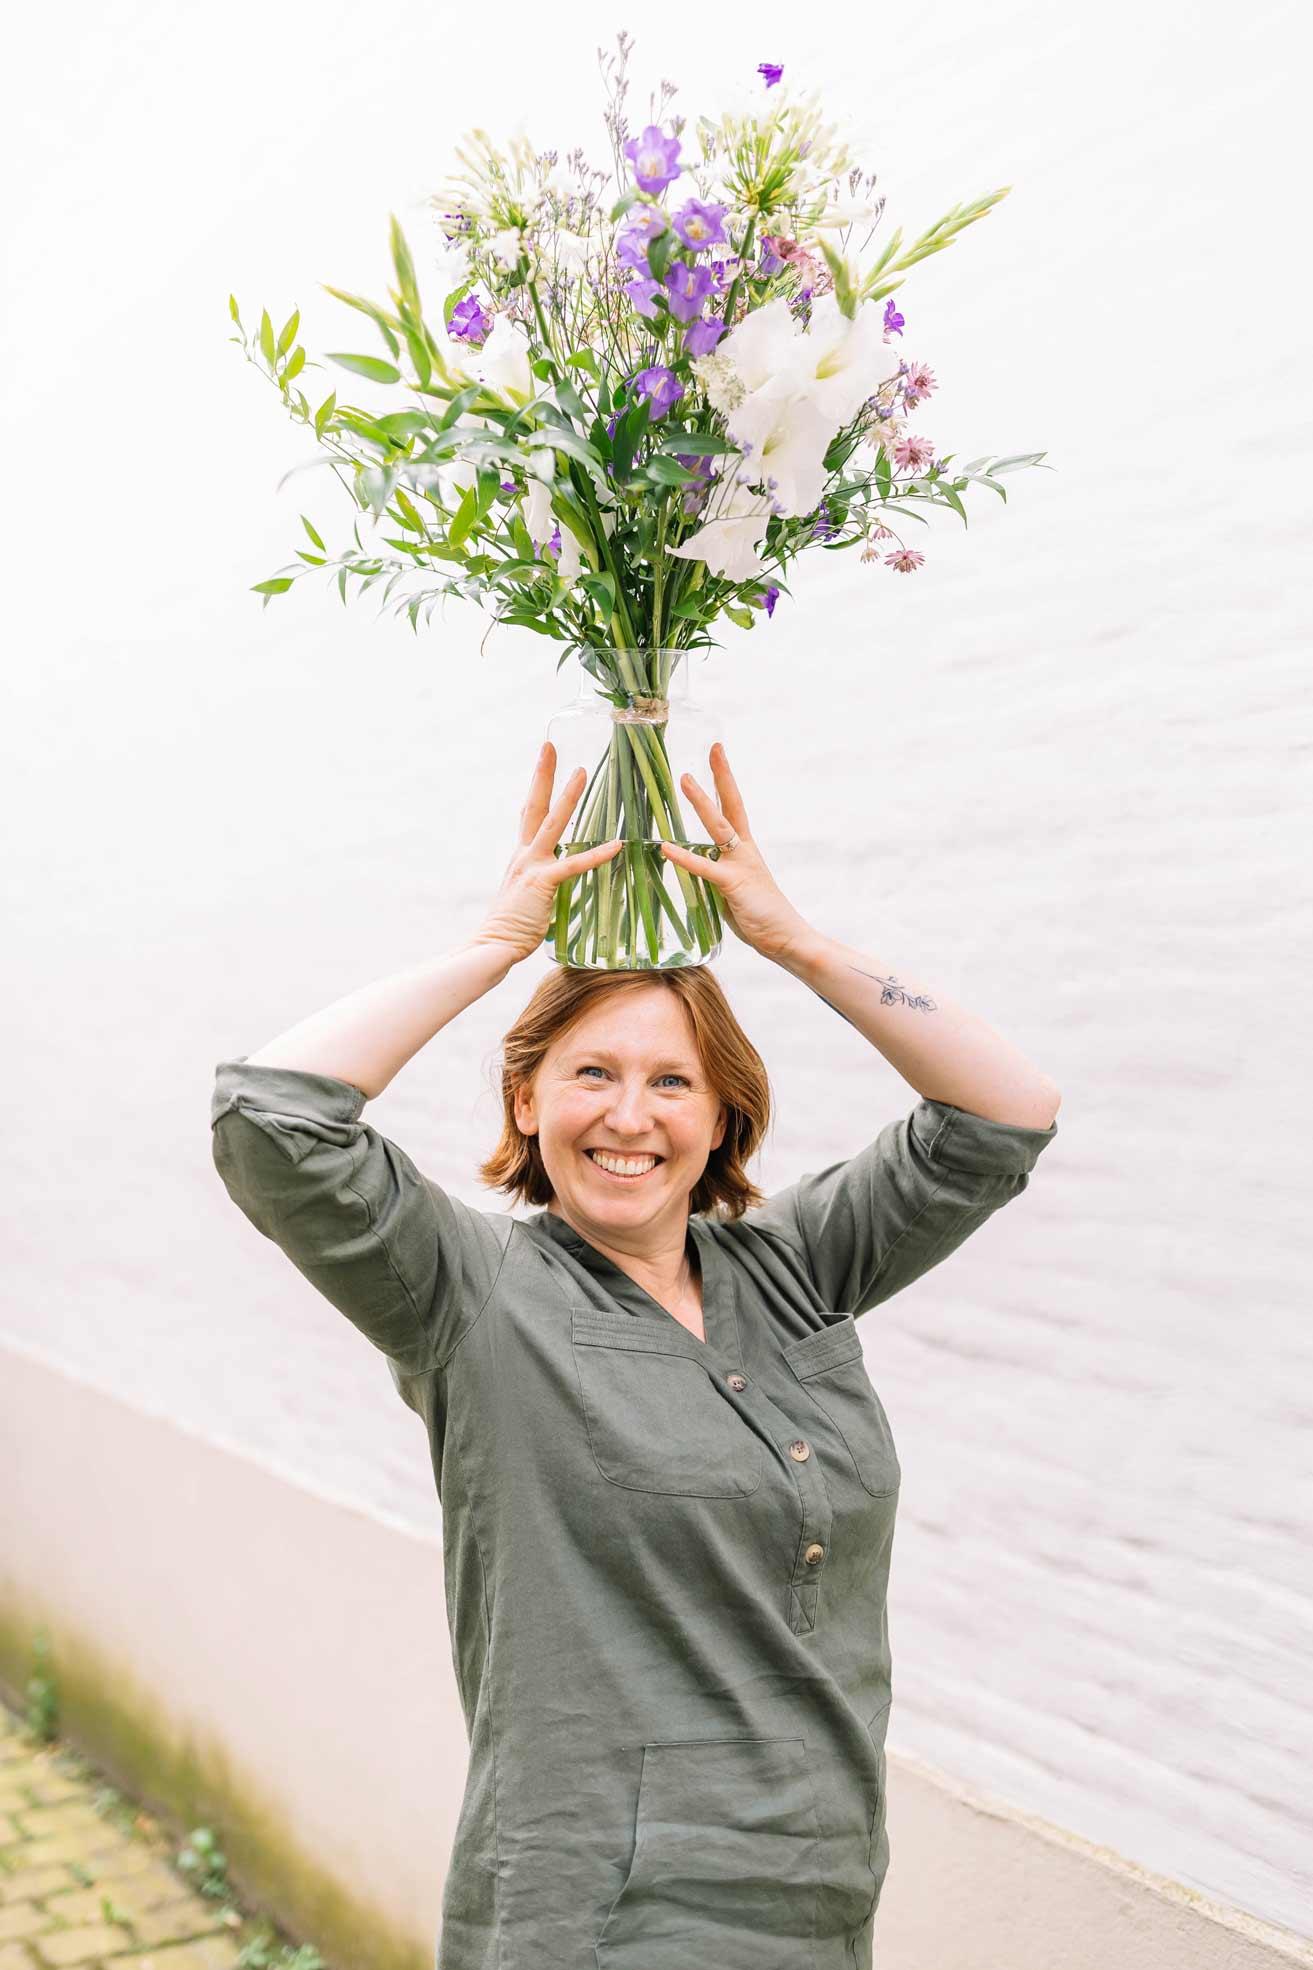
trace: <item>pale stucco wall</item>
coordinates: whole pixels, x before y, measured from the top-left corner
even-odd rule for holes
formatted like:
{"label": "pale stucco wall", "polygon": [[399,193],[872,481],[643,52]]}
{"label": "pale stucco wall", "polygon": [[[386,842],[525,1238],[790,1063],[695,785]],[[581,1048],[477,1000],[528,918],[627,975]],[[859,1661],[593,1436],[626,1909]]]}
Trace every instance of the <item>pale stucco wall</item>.
{"label": "pale stucco wall", "polygon": [[[1053,465],[927,529],[925,570],[908,580],[842,556],[803,560],[773,621],[700,668],[698,691],[719,709],[756,831],[784,885],[818,925],[974,1007],[1018,1040],[1065,1091],[1058,1136],[1028,1193],[948,1264],[862,1324],[906,1470],[892,1606],[897,1691],[890,1746],[1253,1914],[1310,1932],[1311,1736],[1304,987],[1309,961],[1306,628],[1298,566],[1310,390],[1295,294],[1306,15],[1275,0],[1245,10],[946,5],[886,22],[846,6],[813,23],[773,6],[754,25],[681,4],[622,24],[608,10],[414,19],[385,31],[332,4],[275,56],[245,0],[223,22],[160,4],[23,21],[19,52],[49,85],[24,91],[3,134],[11,302],[1,329],[9,584],[4,744],[7,1085],[5,1331],[77,1377],[330,1494],[431,1533],[439,1519],[419,1428],[367,1347],[233,1212],[210,1165],[206,1113],[212,1068],[340,993],[463,936],[501,872],[536,744],[563,691],[549,646],[452,605],[423,638],[309,585],[263,612],[246,588],[292,556],[302,509],[339,542],[349,509],[324,473],[274,483],[311,450],[225,336],[230,287],[250,320],[300,304],[309,352],[373,346],[317,282],[383,295],[389,209],[423,242],[423,198],[471,121],[605,157],[594,49],[625,23],[637,34],[632,115],[666,74],[690,116],[767,58],[812,79],[865,130],[890,213],[910,234],[956,201],[1011,182],[1003,206],[900,290],[907,348],[941,379],[917,426],[959,455],[1047,448]],[[780,1115],[758,1175],[768,1189],[857,1147],[915,1096],[851,1029],[785,975],[731,946],[719,974],[772,1067]],[[439,1038],[370,1111],[440,1183],[493,1209],[471,1174],[494,1123],[490,1055],[542,967],[531,962]]]}

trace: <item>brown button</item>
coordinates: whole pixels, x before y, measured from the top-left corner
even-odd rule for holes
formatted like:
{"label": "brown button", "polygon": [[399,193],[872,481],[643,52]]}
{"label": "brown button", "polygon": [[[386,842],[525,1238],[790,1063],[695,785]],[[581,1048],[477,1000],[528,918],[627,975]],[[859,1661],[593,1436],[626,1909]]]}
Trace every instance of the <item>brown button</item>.
{"label": "brown button", "polygon": [[804,1557],[807,1564],[812,1565],[818,1564],[824,1556],[825,1549],[821,1543],[812,1543],[805,1551]]}
{"label": "brown button", "polygon": [[805,1440],[798,1439],[791,1442],[788,1447],[791,1456],[797,1461],[805,1461],[811,1454],[810,1447]]}
{"label": "brown button", "polygon": [[731,1373],[727,1378],[730,1387],[740,1393],[747,1385],[745,1376],[738,1373]]}

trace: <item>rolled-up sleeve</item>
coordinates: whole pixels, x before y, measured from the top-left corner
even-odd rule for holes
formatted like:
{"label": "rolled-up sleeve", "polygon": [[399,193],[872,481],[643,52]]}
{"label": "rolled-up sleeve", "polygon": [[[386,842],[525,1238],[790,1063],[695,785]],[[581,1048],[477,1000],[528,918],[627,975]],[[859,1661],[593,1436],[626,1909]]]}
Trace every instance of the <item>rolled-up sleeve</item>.
{"label": "rolled-up sleeve", "polygon": [[278,1246],[313,1286],[407,1375],[439,1363],[489,1299],[504,1254],[509,1217],[474,1210],[421,1174],[405,1152],[360,1118],[367,1097],[350,1083],[327,1075],[252,1064],[242,1055],[217,1064],[211,1107],[212,1155],[229,1195],[255,1227]]}
{"label": "rolled-up sleeve", "polygon": [[860,1314],[885,1301],[955,1251],[991,1215],[1025,1189],[1039,1155],[1057,1133],[1056,1120],[1046,1131],[993,1121],[945,1103],[922,1098],[908,1116],[883,1128],[873,1142],[849,1158],[803,1177],[743,1216],[742,1225],[785,1240],[801,1258],[825,1309]]}

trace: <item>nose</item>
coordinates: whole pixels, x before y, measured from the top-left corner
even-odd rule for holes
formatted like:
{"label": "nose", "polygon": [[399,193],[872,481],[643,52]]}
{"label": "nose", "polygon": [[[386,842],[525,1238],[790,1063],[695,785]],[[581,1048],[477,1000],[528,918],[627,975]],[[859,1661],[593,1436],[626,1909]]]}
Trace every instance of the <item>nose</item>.
{"label": "nose", "polygon": [[617,1138],[631,1136],[643,1136],[649,1131],[651,1116],[651,1104],[648,1089],[643,1081],[635,1080],[620,1085],[606,1111],[606,1122]]}

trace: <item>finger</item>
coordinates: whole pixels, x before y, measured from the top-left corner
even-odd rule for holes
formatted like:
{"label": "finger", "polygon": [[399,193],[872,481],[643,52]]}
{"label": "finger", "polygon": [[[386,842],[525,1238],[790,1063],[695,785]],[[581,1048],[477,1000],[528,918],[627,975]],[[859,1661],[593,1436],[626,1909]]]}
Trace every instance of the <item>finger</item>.
{"label": "finger", "polygon": [[536,760],[527,795],[521,811],[520,842],[526,845],[532,841],[542,823],[548,804],[556,763],[555,748],[550,740],[541,747]]}
{"label": "finger", "polygon": [[560,857],[555,863],[552,874],[558,880],[584,871],[615,855],[623,845],[623,837],[611,842],[600,844],[592,848]]}
{"label": "finger", "polygon": [[709,755],[722,808],[734,830],[741,835],[750,835],[751,830],[744,802],[728,762],[723,744],[718,741],[712,747]]}
{"label": "finger", "polygon": [[581,766],[574,769],[567,778],[560,793],[550,807],[532,839],[533,845],[541,849],[550,849],[556,845],[571,813],[579,799],[587,779],[586,770]]}
{"label": "finger", "polygon": [[730,831],[730,824],[717,805],[689,772],[681,775],[681,784],[713,839],[728,838]]}
{"label": "finger", "polygon": [[707,857],[689,850],[684,845],[662,840],[661,849],[663,856],[696,875],[704,877],[718,887],[724,887],[724,880],[718,864]]}

